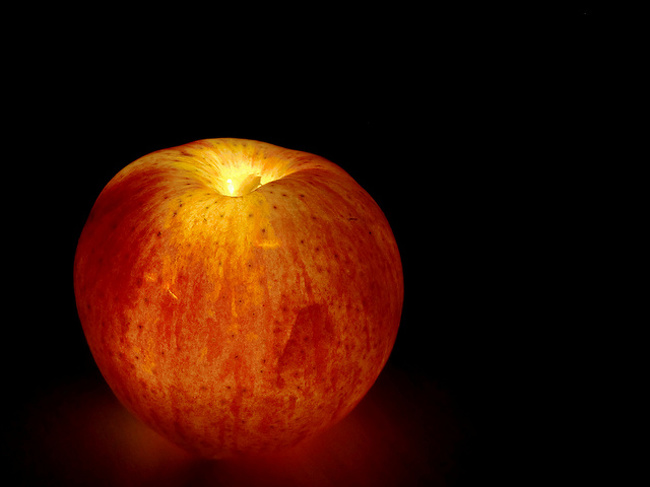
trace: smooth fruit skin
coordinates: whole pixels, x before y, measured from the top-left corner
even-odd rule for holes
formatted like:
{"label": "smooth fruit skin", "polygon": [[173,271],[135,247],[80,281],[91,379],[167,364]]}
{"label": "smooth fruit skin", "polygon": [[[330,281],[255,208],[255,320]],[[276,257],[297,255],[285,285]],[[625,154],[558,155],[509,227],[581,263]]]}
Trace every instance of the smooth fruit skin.
{"label": "smooth fruit skin", "polygon": [[[178,445],[201,456],[216,458],[267,452],[290,447],[339,421],[354,408],[373,384],[388,358],[397,334],[403,302],[403,280],[399,251],[387,220],[375,201],[342,168],[316,155],[289,150],[261,142],[237,139],[208,139],[148,154],[127,166],[112,179],[97,198],[81,235],[74,262],[74,285],[78,313],[92,353],[103,376],[121,402],[142,421]],[[242,196],[228,195],[240,183]]]}

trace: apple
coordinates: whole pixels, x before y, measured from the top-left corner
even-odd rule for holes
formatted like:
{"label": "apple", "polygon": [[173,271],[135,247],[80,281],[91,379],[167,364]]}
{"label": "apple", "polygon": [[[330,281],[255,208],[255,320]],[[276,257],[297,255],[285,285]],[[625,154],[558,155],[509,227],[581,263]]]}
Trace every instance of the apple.
{"label": "apple", "polygon": [[151,153],[126,166],[106,185],[93,206],[79,240],[74,261],[74,288],[79,317],[93,357],[114,394],[135,416],[180,447],[203,457],[222,458],[285,449],[321,432],[346,416],[368,391],[385,365],[396,339],[403,302],[403,276],[398,248],[386,217],[371,196],[340,167],[322,157],[261,142],[237,139],[209,139]]}

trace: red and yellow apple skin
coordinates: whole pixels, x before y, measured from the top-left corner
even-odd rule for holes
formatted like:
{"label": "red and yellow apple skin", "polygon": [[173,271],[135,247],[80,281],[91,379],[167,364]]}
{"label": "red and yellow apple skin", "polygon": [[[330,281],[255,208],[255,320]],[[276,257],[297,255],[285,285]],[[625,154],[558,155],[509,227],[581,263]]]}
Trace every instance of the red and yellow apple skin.
{"label": "red and yellow apple skin", "polygon": [[385,216],[372,198],[342,168],[318,156],[255,141],[235,139],[208,139],[148,154],[127,166],[110,181],[96,200],[79,240],[74,263],[74,286],[78,312],[90,349],[103,376],[121,402],[142,421],[178,445],[201,456],[215,458],[267,452],[290,447],[339,421],[354,408],[373,384],[387,360],[397,335],[403,300],[403,276],[397,245]]}

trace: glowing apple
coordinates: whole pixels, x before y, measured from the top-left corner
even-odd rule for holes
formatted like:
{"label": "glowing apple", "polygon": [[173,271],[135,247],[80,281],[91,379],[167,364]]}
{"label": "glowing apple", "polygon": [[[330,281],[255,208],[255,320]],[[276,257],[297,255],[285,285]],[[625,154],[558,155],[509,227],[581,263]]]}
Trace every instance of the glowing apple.
{"label": "glowing apple", "polygon": [[81,234],[75,258],[74,281],[77,308],[90,349],[104,377],[122,403],[145,423],[186,450],[214,458],[276,450],[294,445],[328,427],[349,413],[374,383],[389,356],[397,334],[403,301],[403,277],[398,249],[387,220],[375,201],[340,167],[318,156],[254,141],[234,139],[209,139],[155,152],[128,165],[111,180],[98,197]]}

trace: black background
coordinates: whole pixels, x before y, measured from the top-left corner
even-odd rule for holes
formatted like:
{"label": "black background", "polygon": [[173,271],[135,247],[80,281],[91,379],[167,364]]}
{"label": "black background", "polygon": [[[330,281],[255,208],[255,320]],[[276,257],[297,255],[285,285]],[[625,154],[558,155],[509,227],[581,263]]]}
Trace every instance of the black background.
{"label": "black background", "polygon": [[[528,454],[521,437],[537,439],[561,393],[548,381],[555,364],[564,360],[576,340],[576,302],[584,299],[583,281],[598,278],[589,263],[596,256],[610,197],[601,190],[607,168],[588,156],[603,146],[598,119],[605,106],[588,73],[600,70],[602,8],[578,5],[564,10],[502,15],[493,12],[441,11],[428,22],[417,11],[345,15],[311,15],[303,22],[271,22],[262,11],[254,21],[239,11],[225,27],[198,13],[165,12],[160,18],[123,16],[124,23],[98,27],[99,13],[71,29],[43,19],[49,34],[15,59],[23,75],[7,98],[13,105],[5,185],[11,197],[4,207],[10,273],[11,294],[5,296],[5,405],[10,411],[3,435],[5,456],[25,479],[35,466],[23,428],[35,406],[45,396],[81,379],[101,381],[84,339],[76,313],[72,283],[72,265],[77,240],[93,202],[105,184],[124,166],[151,151],[205,138],[234,137],[253,139],[322,155],[344,168],[374,197],[387,216],[402,254],[406,290],[402,324],[388,367],[404,375],[413,389],[433,387],[446,397],[461,430],[461,447],[454,451],[455,472],[449,483],[470,484],[477,479],[503,479]],[[525,33],[542,23],[569,43],[539,42]],[[50,484],[66,482],[51,476]],[[188,37],[197,39],[186,49]]]}

